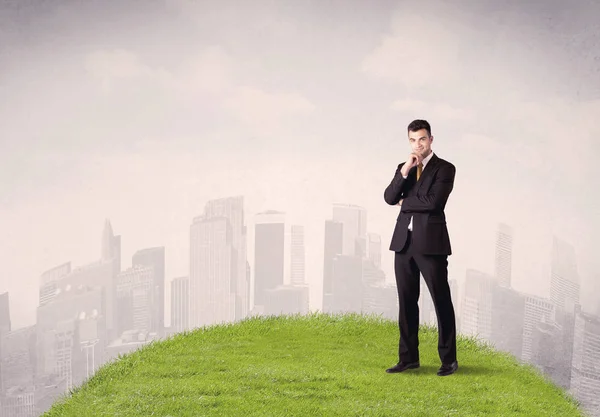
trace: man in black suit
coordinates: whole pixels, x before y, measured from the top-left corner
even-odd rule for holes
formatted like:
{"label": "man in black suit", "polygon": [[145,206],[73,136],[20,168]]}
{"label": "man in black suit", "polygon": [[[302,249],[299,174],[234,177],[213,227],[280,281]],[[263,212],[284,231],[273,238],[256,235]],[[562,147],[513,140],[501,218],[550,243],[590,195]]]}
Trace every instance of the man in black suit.
{"label": "man in black suit", "polygon": [[430,292],[435,307],[438,323],[438,352],[442,364],[437,374],[441,376],[449,375],[457,371],[455,314],[448,282],[447,257],[452,254],[444,209],[454,184],[455,166],[434,154],[431,148],[433,140],[429,123],[424,120],[415,120],[408,125],[408,136],[412,151],[406,162],[399,164],[392,180],[385,190],[384,195],[385,202],[390,205],[400,205],[400,210],[389,249],[395,252],[395,271],[399,302],[399,362],[385,371],[389,373],[400,372],[420,366],[418,347],[420,274],[422,274]]}

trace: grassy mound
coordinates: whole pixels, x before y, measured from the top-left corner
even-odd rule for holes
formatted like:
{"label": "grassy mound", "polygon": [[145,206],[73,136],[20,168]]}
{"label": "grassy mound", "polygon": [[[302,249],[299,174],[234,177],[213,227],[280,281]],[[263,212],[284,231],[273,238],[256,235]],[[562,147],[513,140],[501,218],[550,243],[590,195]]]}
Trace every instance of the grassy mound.
{"label": "grassy mound", "polygon": [[357,314],[333,315],[318,313],[313,315],[251,318],[235,324],[214,326],[177,335],[169,339],[153,343],[104,366],[88,381],[54,404],[44,416],[161,416],[165,417],[196,416],[427,416],[582,416],[574,400],[531,367],[521,365],[508,354],[499,353],[471,338],[459,336],[458,345],[459,371],[454,375],[443,377],[435,375],[440,364],[437,354],[437,329],[423,326],[419,332],[421,368],[398,374],[386,374],[385,369],[397,362],[398,329],[395,321]]}

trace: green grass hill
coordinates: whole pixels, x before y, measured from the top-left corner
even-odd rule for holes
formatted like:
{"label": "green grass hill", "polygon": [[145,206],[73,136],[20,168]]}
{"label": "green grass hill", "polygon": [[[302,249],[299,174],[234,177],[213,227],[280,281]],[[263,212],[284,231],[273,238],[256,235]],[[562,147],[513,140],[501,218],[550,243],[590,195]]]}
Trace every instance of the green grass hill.
{"label": "green grass hill", "polygon": [[437,353],[437,328],[426,326],[419,331],[421,368],[398,374],[387,374],[385,369],[397,362],[398,334],[397,322],[376,316],[352,314],[336,315],[315,313],[310,315],[255,317],[233,324],[211,326],[152,343],[139,350],[102,366],[92,378],[53,405],[45,417],[70,416],[156,416],[167,417],[200,416],[436,416],[537,416],[567,417],[584,415],[572,398],[530,366],[521,365],[513,358],[469,337],[458,336],[459,371],[454,375],[439,377],[436,372],[440,365]]}

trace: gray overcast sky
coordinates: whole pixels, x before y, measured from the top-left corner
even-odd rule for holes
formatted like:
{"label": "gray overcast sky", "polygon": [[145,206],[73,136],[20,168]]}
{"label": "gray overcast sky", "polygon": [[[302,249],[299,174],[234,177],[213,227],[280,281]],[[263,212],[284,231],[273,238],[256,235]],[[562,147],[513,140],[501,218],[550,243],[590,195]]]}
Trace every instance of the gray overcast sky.
{"label": "gray overcast sky", "polygon": [[447,209],[454,254],[450,259],[451,277],[463,282],[466,267],[493,271],[495,227],[500,220],[515,228],[514,287],[542,295],[549,294],[549,257],[552,232],[576,246],[584,307],[593,311],[600,303],[594,235],[600,232],[596,189],[600,103],[599,3],[463,1],[454,3],[403,1],[208,2],[180,1],[8,1],[0,2],[0,216],[2,267],[0,291],[10,291],[14,327],[34,323],[39,274],[69,259],[76,266],[96,260],[100,254],[100,238],[105,216],[111,219],[115,233],[122,235],[124,267],[128,267],[134,251],[147,246],[166,245],[168,279],[188,273],[189,225],[208,199],[240,194],[246,196],[247,224],[252,226],[252,214],[269,208],[287,212],[288,226],[294,222],[306,225],[308,270],[313,308],[320,307],[324,219],[330,218],[332,202],[356,203],[368,209],[368,230],[382,235],[384,271],[393,282],[393,257],[387,249],[398,210],[383,202],[383,190],[409,151],[404,130],[410,119],[424,117],[433,124],[434,151],[457,166],[456,186]]}

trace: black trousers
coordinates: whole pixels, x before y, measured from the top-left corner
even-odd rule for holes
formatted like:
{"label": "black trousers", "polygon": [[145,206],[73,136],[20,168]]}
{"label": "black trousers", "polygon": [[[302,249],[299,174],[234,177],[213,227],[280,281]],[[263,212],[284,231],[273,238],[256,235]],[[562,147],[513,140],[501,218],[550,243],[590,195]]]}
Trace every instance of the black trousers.
{"label": "black trousers", "polygon": [[419,360],[419,342],[418,338],[419,322],[419,312],[418,301],[420,293],[420,274],[422,274],[431,295],[436,312],[438,324],[438,353],[442,363],[450,363],[456,360],[456,332],[455,313],[448,282],[447,255],[424,255],[412,252],[412,233],[409,232],[406,244],[400,252],[395,252],[395,271],[399,302],[399,328],[400,332],[399,347],[399,361],[412,362]]}

